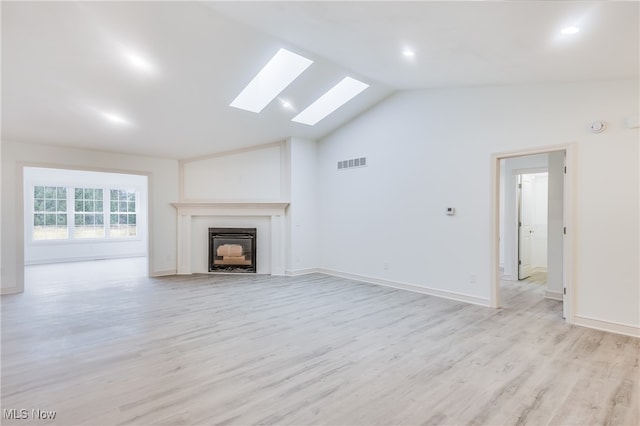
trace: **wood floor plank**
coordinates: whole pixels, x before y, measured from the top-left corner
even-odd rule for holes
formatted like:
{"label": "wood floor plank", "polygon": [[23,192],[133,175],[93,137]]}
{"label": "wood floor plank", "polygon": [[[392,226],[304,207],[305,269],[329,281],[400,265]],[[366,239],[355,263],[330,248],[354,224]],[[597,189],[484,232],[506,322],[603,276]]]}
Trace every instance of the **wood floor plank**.
{"label": "wood floor plank", "polygon": [[568,325],[562,320],[562,303],[542,298],[544,287],[535,281],[503,283],[504,308],[498,310],[317,274],[294,278],[253,275],[205,275],[124,279],[121,273],[116,279],[73,281],[39,279],[23,294],[2,296],[1,409],[56,410],[55,420],[2,420],[2,424],[116,425],[245,425],[249,424],[332,425],[494,425],[591,424],[638,425],[640,421],[639,339]]}

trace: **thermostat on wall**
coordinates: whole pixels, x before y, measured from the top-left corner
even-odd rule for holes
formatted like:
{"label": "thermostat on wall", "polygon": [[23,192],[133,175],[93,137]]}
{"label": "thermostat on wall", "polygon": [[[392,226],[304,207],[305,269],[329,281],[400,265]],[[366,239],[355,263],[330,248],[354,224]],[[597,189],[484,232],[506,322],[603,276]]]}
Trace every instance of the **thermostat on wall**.
{"label": "thermostat on wall", "polygon": [[450,216],[456,215],[455,214],[455,208],[451,207],[448,207],[446,211],[446,214]]}
{"label": "thermostat on wall", "polygon": [[604,122],[602,121],[594,121],[588,125],[589,130],[593,133],[600,133],[604,131],[606,126]]}

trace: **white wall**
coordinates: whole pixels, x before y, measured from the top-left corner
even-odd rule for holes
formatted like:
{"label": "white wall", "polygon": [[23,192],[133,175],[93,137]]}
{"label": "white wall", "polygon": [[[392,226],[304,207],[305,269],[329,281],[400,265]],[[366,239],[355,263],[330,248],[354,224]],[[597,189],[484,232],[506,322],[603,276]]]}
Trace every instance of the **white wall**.
{"label": "white wall", "polygon": [[533,199],[531,215],[532,220],[532,224],[531,255],[531,266],[533,272],[540,271],[547,272],[547,239],[548,189],[548,178],[547,173],[532,174],[532,195]]}
{"label": "white wall", "polygon": [[558,299],[562,299],[563,286],[563,254],[564,198],[564,152],[557,151],[549,154],[548,181],[548,220],[547,218],[548,232],[547,251],[548,255],[547,276],[547,291],[546,296]]}
{"label": "white wall", "polygon": [[284,141],[240,150],[216,154],[204,157],[181,161],[181,201],[208,201],[212,200],[223,201],[278,201],[288,198],[287,189],[287,178],[286,149]]}
{"label": "white wall", "polygon": [[316,141],[297,138],[291,138],[288,142],[288,150],[290,154],[291,174],[291,192],[290,205],[287,210],[288,237],[287,252],[287,273],[293,275],[307,271],[318,266],[318,226],[317,219],[318,213],[317,190],[317,145]]}
{"label": "white wall", "polygon": [[[34,264],[110,258],[143,256],[147,256],[147,176],[143,175],[120,174],[62,169],[24,167],[24,174],[24,212],[25,265]],[[136,190],[138,194],[137,229],[137,237],[124,239],[78,239],[34,241],[32,236],[33,226],[33,188],[38,185],[74,187],[81,186],[118,189],[122,188]]]}
{"label": "white wall", "polygon": [[22,291],[24,276],[23,241],[22,166],[54,167],[138,174],[147,174],[149,178],[150,232],[149,261],[150,275],[163,275],[175,273],[176,265],[176,211],[170,204],[178,199],[178,162],[174,160],[118,154],[33,144],[2,141],[2,293]]}
{"label": "white wall", "polygon": [[505,205],[505,187],[506,183],[505,174],[506,160],[502,159],[499,163],[499,267],[503,276],[504,276],[505,264],[505,246],[504,242],[505,232],[505,214],[506,210]]}
{"label": "white wall", "polygon": [[[576,143],[575,225],[574,230],[577,246],[575,252],[576,322],[634,330],[640,326],[638,217],[639,213],[638,130],[623,128],[624,117],[639,115],[638,80],[546,85],[444,89],[400,92],[321,141],[319,145],[320,261],[323,268],[440,290],[453,294],[466,294],[487,301],[490,294],[491,154],[569,143]],[[369,156],[369,167],[338,174],[334,166],[338,159]],[[606,121],[609,129],[601,134],[590,134],[586,124],[596,119]],[[444,212],[447,206],[456,207],[457,215],[449,218]]]}
{"label": "white wall", "polygon": [[[2,233],[3,223],[2,218],[3,214],[2,213],[2,197],[0,193],[0,295],[4,287],[4,264],[2,260]],[[0,139],[0,190],[2,186],[4,180],[3,178],[2,167],[2,159],[3,143]],[[6,286],[9,288],[10,286]]]}

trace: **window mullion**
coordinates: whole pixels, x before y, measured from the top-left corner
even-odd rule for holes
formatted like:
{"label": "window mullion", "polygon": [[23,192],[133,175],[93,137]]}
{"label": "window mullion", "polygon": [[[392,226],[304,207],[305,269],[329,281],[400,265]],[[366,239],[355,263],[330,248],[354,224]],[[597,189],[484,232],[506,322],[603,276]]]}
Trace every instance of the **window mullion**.
{"label": "window mullion", "polygon": [[108,239],[110,238],[109,213],[110,215],[110,190],[107,188],[103,188],[103,223],[105,235],[105,238]]}
{"label": "window mullion", "polygon": [[75,239],[75,214],[74,216],[75,210],[75,188],[67,187],[67,224],[69,235],[69,239]]}

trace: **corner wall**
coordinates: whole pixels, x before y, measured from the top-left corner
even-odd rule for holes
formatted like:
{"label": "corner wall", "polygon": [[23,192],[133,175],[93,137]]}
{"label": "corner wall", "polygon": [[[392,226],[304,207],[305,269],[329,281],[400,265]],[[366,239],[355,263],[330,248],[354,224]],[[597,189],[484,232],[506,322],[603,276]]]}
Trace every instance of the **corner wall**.
{"label": "corner wall", "polygon": [[287,210],[287,223],[289,231],[287,249],[287,275],[297,275],[313,271],[318,265],[318,234],[322,231],[318,228],[317,171],[317,145],[316,141],[297,138],[292,138],[287,142],[290,159],[290,205]]}
{"label": "corner wall", "polygon": [[563,227],[564,207],[563,203],[564,191],[564,152],[557,151],[549,154],[548,187],[548,228],[547,251],[548,255],[547,278],[547,288],[546,297],[561,299],[564,285],[563,272]]}
{"label": "corner wall", "polygon": [[[573,143],[576,147],[575,222],[575,254],[576,322],[637,335],[640,326],[639,261],[639,189],[638,130],[623,127],[625,118],[639,116],[639,86],[637,80],[526,86],[467,88],[410,91],[398,93],[321,141],[319,145],[319,258],[322,269],[421,288],[453,297],[467,296],[487,304],[490,294],[491,154]],[[368,167],[342,172],[335,171],[336,160],[368,156]],[[602,134],[589,134],[586,125],[594,120],[605,120],[609,128]],[[456,207],[456,216],[445,215],[446,207]]]}
{"label": "corner wall", "polygon": [[42,145],[2,141],[2,148],[2,275],[2,293],[20,292],[24,287],[24,259],[22,205],[22,166],[60,167],[72,169],[145,174],[149,175],[149,201],[150,211],[149,234],[149,261],[150,275],[168,275],[176,272],[176,217],[175,210],[170,204],[178,199],[178,161],[165,159],[128,155]]}

